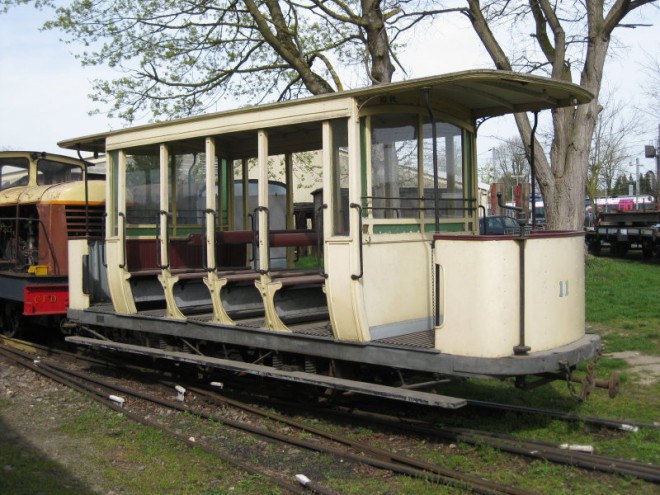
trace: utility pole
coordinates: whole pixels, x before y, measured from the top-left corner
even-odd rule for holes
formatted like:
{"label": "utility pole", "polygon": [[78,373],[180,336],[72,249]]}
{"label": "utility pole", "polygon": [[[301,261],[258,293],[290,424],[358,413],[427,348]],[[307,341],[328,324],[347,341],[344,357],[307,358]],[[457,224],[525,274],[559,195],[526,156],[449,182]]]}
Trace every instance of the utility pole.
{"label": "utility pole", "polygon": [[639,158],[636,158],[636,166],[635,187],[635,210],[639,210]]}

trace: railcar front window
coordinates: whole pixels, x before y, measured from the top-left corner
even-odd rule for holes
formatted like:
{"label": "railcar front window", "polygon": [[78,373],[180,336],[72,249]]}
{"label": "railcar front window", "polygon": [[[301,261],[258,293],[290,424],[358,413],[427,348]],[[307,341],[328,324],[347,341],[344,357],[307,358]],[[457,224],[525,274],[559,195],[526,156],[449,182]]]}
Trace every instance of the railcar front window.
{"label": "railcar front window", "polygon": [[13,187],[27,185],[28,181],[29,166],[29,162],[27,158],[5,158],[0,161],[0,190],[4,190]]}
{"label": "railcar front window", "polygon": [[407,197],[419,198],[419,175],[418,164],[417,115],[385,114],[371,116],[371,161],[372,173],[371,180],[372,210],[374,218],[392,218],[413,217],[417,216],[416,207],[411,208],[402,202],[402,198]]}
{"label": "railcar front window", "polygon": [[79,166],[43,159],[38,161],[37,166],[37,185],[48,185],[64,183],[78,181],[82,180],[83,175],[82,171],[82,167]]}

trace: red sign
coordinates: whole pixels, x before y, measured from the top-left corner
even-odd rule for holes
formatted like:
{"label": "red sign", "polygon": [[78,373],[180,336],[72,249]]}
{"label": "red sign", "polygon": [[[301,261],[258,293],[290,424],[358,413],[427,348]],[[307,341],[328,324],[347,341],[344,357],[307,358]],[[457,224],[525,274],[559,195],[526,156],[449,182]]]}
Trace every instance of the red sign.
{"label": "red sign", "polygon": [[24,304],[23,315],[30,316],[66,314],[69,302],[68,285],[64,284],[55,284],[53,285],[48,285],[28,286],[24,287]]}

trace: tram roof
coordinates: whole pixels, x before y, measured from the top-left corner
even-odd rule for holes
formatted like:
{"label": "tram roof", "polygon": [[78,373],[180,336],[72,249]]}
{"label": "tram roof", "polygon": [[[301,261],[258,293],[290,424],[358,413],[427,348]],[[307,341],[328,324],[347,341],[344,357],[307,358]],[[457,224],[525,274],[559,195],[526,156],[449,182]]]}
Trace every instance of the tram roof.
{"label": "tram roof", "polygon": [[139,130],[155,129],[190,122],[195,122],[239,114],[245,114],[273,109],[293,108],[304,104],[317,103],[342,99],[350,99],[365,101],[382,96],[415,97],[428,88],[431,101],[451,102],[468,110],[474,119],[497,116],[514,113],[562,107],[585,103],[593,99],[593,94],[578,85],[538,76],[505,71],[483,69],[459,72],[402,81],[287,101],[206,114],[180,119],[144,125],[101,133],[65,140],[58,143],[60,147],[70,149],[79,148],[84,151],[93,152],[104,152],[106,138]]}

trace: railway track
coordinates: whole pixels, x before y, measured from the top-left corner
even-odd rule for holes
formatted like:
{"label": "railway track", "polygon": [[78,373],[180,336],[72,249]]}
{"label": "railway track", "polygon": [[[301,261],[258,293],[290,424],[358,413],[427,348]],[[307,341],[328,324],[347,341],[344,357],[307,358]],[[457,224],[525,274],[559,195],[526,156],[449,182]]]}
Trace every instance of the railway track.
{"label": "railway track", "polygon": [[[240,422],[210,413],[206,410],[117,384],[93,376],[88,373],[68,369],[64,366],[43,359],[36,365],[33,357],[23,351],[12,351],[2,348],[0,354],[11,360],[79,391],[143,424],[158,428],[189,444],[225,458],[213,448],[196,441],[191,441],[189,435],[183,435],[146,419],[142,416],[131,411],[124,396],[187,413],[278,442],[332,455],[376,468],[448,486],[468,492],[489,495],[503,494],[516,495],[526,495],[534,493],[505,486],[471,475],[436,466],[380,449],[288,419],[283,416],[262,413],[270,419],[318,436],[341,446],[335,447],[322,443],[299,439],[291,435],[286,435],[263,428],[256,427],[248,422]],[[249,472],[255,472],[266,477],[286,490],[298,491],[285,480],[240,462],[239,467]],[[321,493],[332,493],[317,484],[305,483],[303,488]],[[220,397],[195,388],[195,393],[216,401],[223,401]],[[238,407],[241,403],[229,400],[224,403]],[[251,409],[253,415],[259,412],[255,409]]]}
{"label": "railway track", "polygon": [[[120,408],[109,396],[129,396],[134,399],[193,414],[222,423],[226,426],[305,449],[314,450],[396,473],[419,478],[475,493],[491,493],[524,494],[530,492],[496,484],[480,478],[440,467],[382,449],[313,427],[308,424],[226,396],[194,386],[185,385],[187,392],[212,404],[215,411],[219,403],[224,407],[240,408],[244,412],[322,438],[324,442],[303,440],[218,416],[204,408],[199,410],[185,403],[164,399],[160,395],[148,394],[92,376],[88,373],[72,370],[45,358],[36,366],[29,362],[32,356],[24,351],[13,351],[3,348],[2,354],[40,372],[46,371],[59,381],[71,379],[72,387],[89,394],[116,409]],[[329,413],[350,423],[358,420],[396,430],[402,435],[432,438],[442,441],[461,442],[474,445],[486,445],[512,454],[575,466],[594,471],[632,476],[654,483],[660,482],[660,467],[636,462],[617,459],[579,451],[578,446],[560,445],[516,438],[510,436],[462,428],[440,428],[421,421],[413,421],[351,408],[333,409],[305,406],[314,414],[325,418]],[[632,422],[619,422],[602,418],[588,418],[591,424],[631,431],[623,425],[631,426]],[[301,478],[305,490],[315,490],[322,494],[325,488]],[[170,394],[177,383],[161,379],[161,387]],[[272,481],[288,490],[294,490],[289,480]],[[578,416],[557,414],[557,418],[571,421],[581,420]],[[144,420],[125,408],[121,411],[139,422]],[[474,406],[494,408],[499,405],[492,403],[475,403]],[[657,425],[637,423],[636,428],[657,428]],[[523,408],[521,412],[548,413],[552,412]],[[108,359],[90,359],[96,363],[108,363]],[[179,434],[177,438],[189,444],[190,439]],[[52,349],[41,352],[53,353]],[[120,362],[115,365],[126,367]],[[303,406],[296,404],[298,410]],[[215,450],[207,446],[210,452]],[[13,357],[6,353],[13,352]],[[292,406],[285,403],[283,407]]]}

